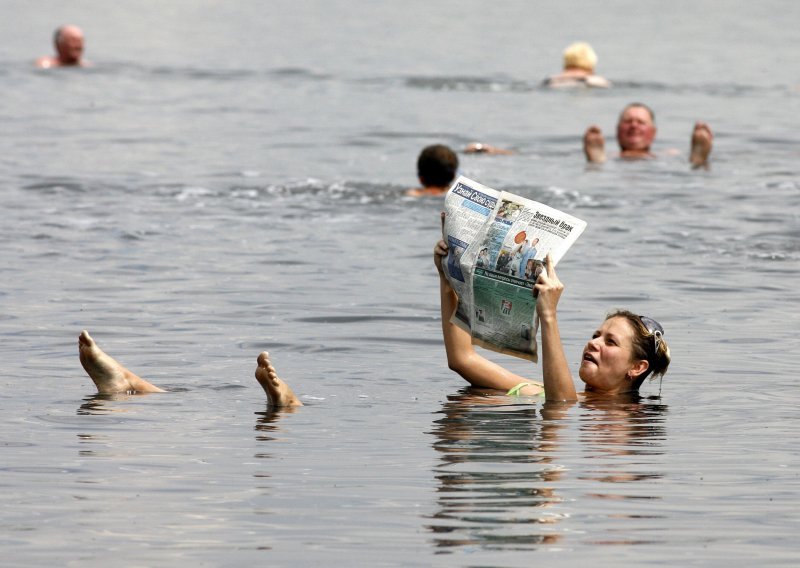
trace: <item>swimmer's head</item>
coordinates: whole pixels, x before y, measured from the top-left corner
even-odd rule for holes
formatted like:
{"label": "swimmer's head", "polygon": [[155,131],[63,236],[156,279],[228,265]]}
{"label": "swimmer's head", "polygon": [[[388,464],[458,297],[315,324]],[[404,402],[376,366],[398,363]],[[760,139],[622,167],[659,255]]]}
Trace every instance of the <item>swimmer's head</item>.
{"label": "swimmer's head", "polygon": [[650,377],[663,376],[667,369],[670,361],[670,350],[664,338],[663,328],[655,320],[624,310],[619,310],[608,315],[584,348],[579,375],[589,390],[615,394],[638,391],[645,378]]}
{"label": "swimmer's head", "polygon": [[581,69],[589,72],[593,72],[598,60],[596,53],[588,43],[582,42],[577,42],[568,46],[563,53],[564,65],[564,69]]}
{"label": "swimmer's head", "polygon": [[656,135],[656,129],[654,112],[645,104],[636,102],[626,106],[620,115],[617,126],[617,139],[621,150],[628,151],[649,152]]}
{"label": "swimmer's head", "polygon": [[62,65],[76,65],[80,63],[84,47],[84,37],[82,31],[77,26],[71,25],[66,25],[58,28],[54,33],[54,45]]}
{"label": "swimmer's head", "polygon": [[655,115],[653,110],[647,105],[643,103],[639,102],[634,102],[626,105],[620,114],[619,121],[621,122],[628,112],[635,109],[642,109],[649,115],[649,119],[652,124],[655,125]]}
{"label": "swimmer's head", "polygon": [[627,310],[619,310],[609,314],[606,319],[617,318],[623,318],[629,323],[634,332],[632,344],[632,359],[645,359],[648,363],[648,368],[634,380],[634,390],[638,390],[645,379],[649,377],[652,379],[664,375],[671,361],[670,350],[664,336],[664,330],[660,323],[653,319],[646,316],[637,315]]}
{"label": "swimmer's head", "polygon": [[417,163],[418,177],[423,186],[428,187],[445,187],[449,185],[455,177],[459,164],[457,155],[447,146],[439,144],[424,147],[418,158]]}

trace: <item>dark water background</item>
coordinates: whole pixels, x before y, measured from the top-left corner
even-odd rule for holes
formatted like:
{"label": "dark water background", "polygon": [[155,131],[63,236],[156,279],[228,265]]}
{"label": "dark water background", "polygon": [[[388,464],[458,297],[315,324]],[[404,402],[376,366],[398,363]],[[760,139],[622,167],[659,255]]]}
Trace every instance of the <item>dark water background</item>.
{"label": "dark water background", "polygon": [[[272,566],[527,566],[535,564],[615,566],[726,566],[733,562],[785,567],[800,563],[797,365],[800,261],[800,80],[797,69],[800,5],[789,0],[753,3],[441,2],[27,2],[8,0],[0,26],[0,121],[0,338],[3,389],[0,394],[0,548],[5,565],[239,566],[257,562]],[[475,139],[517,149],[508,157],[462,156],[461,172],[485,184],[537,199],[589,221],[589,228],[563,261],[562,337],[572,362],[606,311],[622,306],[657,317],[666,328],[674,359],[660,397],[615,406],[593,401],[566,407],[471,392],[446,368],[439,330],[437,280],[430,260],[441,200],[404,198],[420,147],[438,141],[459,148]],[[643,100],[657,111],[659,160],[585,168],[579,136],[593,122],[609,134],[624,103]],[[143,376],[175,393],[146,396],[99,398],[77,361],[77,333],[88,328],[104,349]],[[578,38],[591,42],[600,56],[598,71],[617,85],[604,92],[551,92],[539,88],[541,78],[558,70],[562,48]],[[37,71],[30,62],[49,51],[52,29],[65,21],[84,27],[92,69]],[[265,348],[308,405],[294,413],[270,413],[253,374],[256,354]],[[685,162],[692,123],[706,119],[716,134],[712,169],[692,172]],[[500,358],[516,371],[538,376],[525,362]]]}

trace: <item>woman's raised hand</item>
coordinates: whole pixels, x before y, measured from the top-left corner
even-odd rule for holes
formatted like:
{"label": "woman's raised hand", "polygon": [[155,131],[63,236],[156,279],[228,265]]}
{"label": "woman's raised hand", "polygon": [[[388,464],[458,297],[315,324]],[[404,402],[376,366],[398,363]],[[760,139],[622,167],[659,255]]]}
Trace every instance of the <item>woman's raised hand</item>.
{"label": "woman's raised hand", "polygon": [[540,274],[534,287],[533,293],[537,300],[536,308],[540,318],[544,320],[548,318],[555,317],[559,300],[564,289],[564,285],[559,279],[556,273],[553,262],[552,257],[548,254],[545,259],[545,269]]}

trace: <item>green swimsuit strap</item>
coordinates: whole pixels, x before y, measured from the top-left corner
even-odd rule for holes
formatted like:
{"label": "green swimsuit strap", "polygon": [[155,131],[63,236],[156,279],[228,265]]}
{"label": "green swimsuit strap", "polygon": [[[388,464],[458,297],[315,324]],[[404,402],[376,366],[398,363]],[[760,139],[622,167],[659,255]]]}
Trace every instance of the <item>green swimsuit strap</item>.
{"label": "green swimsuit strap", "polygon": [[[521,382],[509,390],[507,393],[508,396],[524,396],[519,393],[524,387],[529,386],[541,387],[542,386],[536,383],[526,382]],[[532,396],[542,396],[544,393],[544,390],[542,392]]]}

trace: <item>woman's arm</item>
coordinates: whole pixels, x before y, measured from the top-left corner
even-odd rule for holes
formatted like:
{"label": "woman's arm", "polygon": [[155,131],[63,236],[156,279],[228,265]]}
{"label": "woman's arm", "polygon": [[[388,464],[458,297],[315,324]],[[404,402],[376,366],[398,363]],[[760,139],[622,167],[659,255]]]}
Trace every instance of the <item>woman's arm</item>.
{"label": "woman's arm", "polygon": [[542,364],[545,396],[547,400],[568,401],[577,400],[577,395],[572,377],[563,348],[557,318],[557,305],[564,288],[555,271],[552,260],[549,253],[545,259],[546,271],[542,271],[538,278],[533,292],[537,297],[536,309],[540,320],[542,343]]}
{"label": "woman's arm", "polygon": [[[473,347],[471,335],[465,330],[450,321],[458,306],[458,299],[457,295],[444,275],[443,261],[447,254],[448,248],[444,241],[440,240],[434,248],[434,263],[439,273],[440,285],[442,329],[449,368],[460,375],[473,386],[506,391],[528,380],[507,370],[477,353]],[[534,386],[529,386],[520,392],[525,395],[534,395],[539,393]]]}

